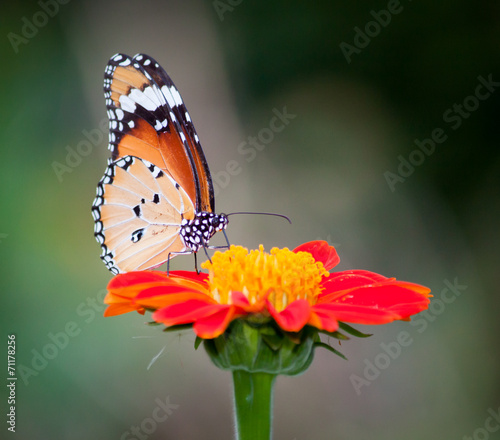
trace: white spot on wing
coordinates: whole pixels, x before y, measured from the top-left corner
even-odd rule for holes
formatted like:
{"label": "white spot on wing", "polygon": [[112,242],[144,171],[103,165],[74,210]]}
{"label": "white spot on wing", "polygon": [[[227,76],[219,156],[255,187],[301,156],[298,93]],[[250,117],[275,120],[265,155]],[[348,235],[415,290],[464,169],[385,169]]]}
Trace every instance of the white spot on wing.
{"label": "white spot on wing", "polygon": [[174,99],[171,93],[169,88],[165,85],[163,86],[162,86],[161,90],[164,96],[166,97],[168,104],[171,108],[175,106],[176,104]]}
{"label": "white spot on wing", "polygon": [[[156,93],[155,89],[151,86],[146,88],[145,89],[143,93],[157,105],[157,108],[165,103],[163,99],[162,100],[163,97],[161,93]],[[157,87],[156,90],[158,90]]]}
{"label": "white spot on wing", "polygon": [[177,89],[173,86],[171,86],[170,90],[173,97],[177,105],[182,105],[183,103],[182,99]]}
{"label": "white spot on wing", "polygon": [[158,107],[159,103],[153,101],[145,94],[146,90],[150,89],[149,87],[145,89],[144,93],[137,89],[132,89],[128,96],[129,96],[131,100],[140,105],[146,109],[150,111],[154,111]]}
{"label": "white spot on wing", "polygon": [[128,111],[126,112],[134,113],[136,109],[136,104],[130,97],[125,95],[121,95],[119,99],[119,101],[123,110]]}

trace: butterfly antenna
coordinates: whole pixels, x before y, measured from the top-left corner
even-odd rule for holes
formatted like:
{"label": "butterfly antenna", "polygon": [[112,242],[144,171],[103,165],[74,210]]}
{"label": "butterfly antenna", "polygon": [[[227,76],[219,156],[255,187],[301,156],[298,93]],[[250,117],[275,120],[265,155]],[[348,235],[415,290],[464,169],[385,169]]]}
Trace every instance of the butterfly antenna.
{"label": "butterfly antenna", "polygon": [[226,214],[226,216],[235,215],[245,214],[264,215],[280,217],[285,219],[291,224],[292,224],[291,220],[286,216],[281,214],[272,213],[260,212],[234,212],[232,213]]}

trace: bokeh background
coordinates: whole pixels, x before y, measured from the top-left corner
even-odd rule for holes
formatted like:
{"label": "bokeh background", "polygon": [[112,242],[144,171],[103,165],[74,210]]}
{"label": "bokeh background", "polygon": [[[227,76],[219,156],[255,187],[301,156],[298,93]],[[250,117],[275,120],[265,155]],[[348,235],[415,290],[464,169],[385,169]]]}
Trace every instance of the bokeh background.
{"label": "bokeh background", "polygon": [[[254,216],[233,217],[228,232],[231,242],[248,246],[294,246],[312,239],[325,239],[337,247],[342,260],[337,269],[365,269],[430,286],[436,296],[429,312],[408,322],[359,329],[375,333],[370,339],[349,341],[341,346],[349,362],[319,350],[309,371],[296,378],[279,377],[275,393],[274,430],[276,439],[419,439],[496,438],[485,429],[491,411],[498,413],[500,405],[499,298],[499,182],[500,38],[500,6],[494,2],[376,1],[372,2],[223,0],[219,1],[44,1],[2,2],[0,17],[1,52],[0,75],[1,306],[2,350],[6,351],[8,333],[17,337],[17,432],[12,438],[47,439],[230,439],[233,435],[231,375],[213,367],[202,349],[194,352],[191,332],[166,336],[136,314],[103,319],[102,296],[110,275],[99,258],[100,248],[94,239],[90,207],[108,156],[102,78],[107,61],[115,52],[151,54],[169,72],[181,92],[197,128],[217,187],[217,211],[269,211],[288,215],[293,221],[291,227],[279,219]],[[382,359],[383,345],[395,341],[405,331],[412,341],[376,377],[367,375],[366,366]],[[415,141],[429,139],[437,128],[443,131],[432,155],[419,155]],[[273,111],[284,111],[294,116],[281,132],[269,132]],[[150,423],[159,400],[173,405],[166,421]],[[268,139],[255,154],[244,152],[251,136]],[[421,162],[395,180],[401,162],[411,158]],[[191,257],[178,257],[173,267],[192,269]],[[368,381],[356,392],[353,374]],[[477,89],[481,77],[489,81],[491,90]],[[0,407],[6,412],[6,387],[2,386]]]}

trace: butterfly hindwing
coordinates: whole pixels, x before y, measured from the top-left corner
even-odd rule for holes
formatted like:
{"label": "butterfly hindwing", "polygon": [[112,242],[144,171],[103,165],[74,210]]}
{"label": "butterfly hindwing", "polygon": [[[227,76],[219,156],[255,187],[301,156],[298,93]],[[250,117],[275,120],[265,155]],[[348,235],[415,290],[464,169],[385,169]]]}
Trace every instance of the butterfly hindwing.
{"label": "butterfly hindwing", "polygon": [[97,195],[93,207],[94,219],[96,223],[95,234],[103,249],[101,257],[113,273],[141,270],[159,265],[168,260],[168,253],[182,252],[186,251],[186,247],[180,237],[179,232],[182,220],[187,217],[192,218],[194,214],[194,207],[189,197],[180,185],[158,167],[145,160],[131,156],[110,162],[103,178],[98,185]]}

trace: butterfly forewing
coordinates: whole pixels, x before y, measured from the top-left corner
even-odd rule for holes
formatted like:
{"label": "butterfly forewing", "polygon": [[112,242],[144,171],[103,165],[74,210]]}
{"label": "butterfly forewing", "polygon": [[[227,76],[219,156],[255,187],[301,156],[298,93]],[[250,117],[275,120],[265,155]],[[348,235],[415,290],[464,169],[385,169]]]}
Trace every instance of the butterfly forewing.
{"label": "butterfly forewing", "polygon": [[202,208],[197,162],[206,160],[194,158],[185,134],[172,108],[176,101],[170,96],[164,96],[168,86],[159,79],[157,83],[137,59],[142,55],[131,58],[123,54],[117,54],[111,58],[105,72],[104,92],[110,121],[110,146],[113,160],[130,155],[140,157],[151,162],[169,174],[181,185],[195,204],[198,211]]}

